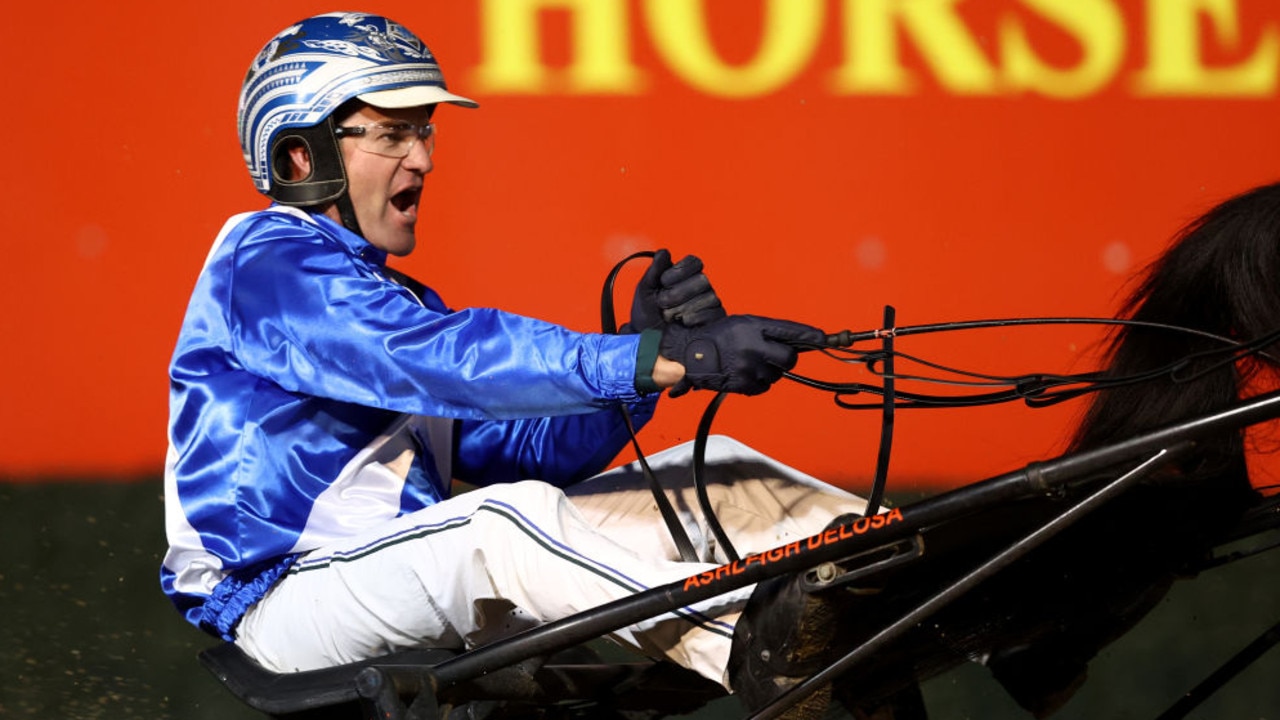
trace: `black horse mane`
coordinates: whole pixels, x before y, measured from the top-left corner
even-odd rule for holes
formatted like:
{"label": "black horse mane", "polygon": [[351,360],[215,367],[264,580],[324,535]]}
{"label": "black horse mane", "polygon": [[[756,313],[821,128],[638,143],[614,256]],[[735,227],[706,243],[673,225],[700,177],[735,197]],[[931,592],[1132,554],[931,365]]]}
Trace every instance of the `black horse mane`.
{"label": "black horse mane", "polygon": [[[1166,251],[1145,269],[1138,287],[1121,307],[1120,318],[1180,326],[1246,342],[1280,330],[1280,182],[1249,190],[1220,203],[1179,230]],[[1280,354],[1276,345],[1238,361],[1229,361],[1223,342],[1203,336],[1138,325],[1124,325],[1115,331],[1108,346],[1106,375],[1122,377],[1166,364],[1175,358],[1190,357],[1185,369],[1145,383],[1124,386],[1097,393],[1073,436],[1071,450],[1083,450],[1114,442],[1158,426],[1217,411],[1240,398],[1253,381],[1280,368]],[[1240,432],[1204,443],[1180,469],[1188,480],[1214,480],[1219,490],[1248,485],[1244,456],[1244,435]]]}

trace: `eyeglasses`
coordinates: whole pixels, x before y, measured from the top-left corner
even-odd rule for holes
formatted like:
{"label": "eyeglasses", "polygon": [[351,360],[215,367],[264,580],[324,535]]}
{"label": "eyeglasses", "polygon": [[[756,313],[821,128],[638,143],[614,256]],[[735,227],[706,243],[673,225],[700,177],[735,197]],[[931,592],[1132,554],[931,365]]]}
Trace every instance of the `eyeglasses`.
{"label": "eyeglasses", "polygon": [[356,147],[366,152],[391,158],[405,158],[417,142],[422,141],[429,157],[433,155],[435,140],[435,127],[432,122],[420,125],[409,123],[387,123],[383,122],[351,126],[339,126],[334,129],[337,138],[351,137],[356,139]]}

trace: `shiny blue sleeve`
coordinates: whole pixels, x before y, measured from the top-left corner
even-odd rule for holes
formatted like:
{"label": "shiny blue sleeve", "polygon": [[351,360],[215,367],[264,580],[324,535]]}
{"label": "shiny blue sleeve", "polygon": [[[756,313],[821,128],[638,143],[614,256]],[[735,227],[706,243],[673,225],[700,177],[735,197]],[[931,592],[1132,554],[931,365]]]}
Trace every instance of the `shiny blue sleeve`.
{"label": "shiny blue sleeve", "polygon": [[[597,474],[630,442],[629,433],[617,407],[593,413],[516,421],[462,421],[458,433],[453,474],[460,480],[479,485],[530,479],[538,479],[563,487]],[[630,405],[630,412],[637,431],[652,418],[659,394],[655,394],[646,399]]]}
{"label": "shiny blue sleeve", "polygon": [[612,406],[614,401],[639,402],[634,382],[638,337],[577,333],[556,325],[492,309],[471,309],[455,312],[424,306],[409,292],[315,235],[282,232],[240,244],[235,250],[234,270],[222,291],[228,294],[235,357],[248,370],[294,392],[414,414],[471,419],[509,420],[586,413]]}

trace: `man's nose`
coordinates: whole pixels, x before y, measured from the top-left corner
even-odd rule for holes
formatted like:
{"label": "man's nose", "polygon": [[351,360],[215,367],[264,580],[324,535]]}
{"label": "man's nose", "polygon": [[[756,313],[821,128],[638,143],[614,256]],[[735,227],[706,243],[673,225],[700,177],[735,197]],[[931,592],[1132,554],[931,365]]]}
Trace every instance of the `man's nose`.
{"label": "man's nose", "polygon": [[416,170],[425,174],[431,172],[434,166],[432,157],[433,153],[433,138],[420,139],[410,147],[408,155],[403,159],[402,164],[408,169]]}

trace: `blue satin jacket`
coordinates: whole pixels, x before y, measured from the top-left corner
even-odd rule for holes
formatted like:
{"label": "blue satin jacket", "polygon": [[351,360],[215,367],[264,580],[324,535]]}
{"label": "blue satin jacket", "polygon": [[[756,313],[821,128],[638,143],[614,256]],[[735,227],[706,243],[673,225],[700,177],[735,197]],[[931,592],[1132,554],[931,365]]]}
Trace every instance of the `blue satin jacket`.
{"label": "blue satin jacket", "polygon": [[170,366],[170,416],[164,492],[169,549],[160,572],[163,589],[190,623],[230,640],[237,622],[301,553],[447,498],[451,477],[478,485],[535,477],[562,486],[600,472],[628,442],[627,431],[613,405],[627,402],[637,424],[650,419],[658,396],[637,393],[635,379],[639,335],[578,334],[559,326],[491,309],[450,310],[431,289],[418,296],[387,278],[386,254],[325,217],[277,206],[231,218],[218,236],[193,291]]}

